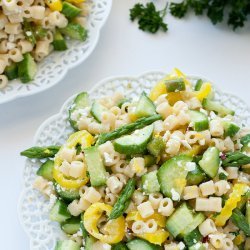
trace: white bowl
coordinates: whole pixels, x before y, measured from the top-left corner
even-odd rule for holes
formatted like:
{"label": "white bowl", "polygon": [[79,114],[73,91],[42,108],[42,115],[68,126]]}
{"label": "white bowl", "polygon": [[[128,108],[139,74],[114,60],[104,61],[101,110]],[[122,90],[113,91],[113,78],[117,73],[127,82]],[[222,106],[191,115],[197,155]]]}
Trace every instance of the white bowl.
{"label": "white bowl", "polygon": [[[62,232],[58,224],[49,220],[49,201],[44,198],[40,193],[32,188],[33,183],[36,177],[36,172],[41,162],[38,160],[31,160],[27,159],[25,165],[23,175],[23,189],[20,198],[18,210],[20,221],[30,240],[30,249],[43,250],[52,250],[58,239],[65,237]],[[137,77],[113,77],[106,79],[95,85],[95,86],[92,90],[88,92],[91,99],[97,99],[106,96],[112,95],[115,91],[121,92],[125,95],[134,98],[140,96],[141,92],[144,91],[148,92],[156,82],[163,78],[165,74],[161,72],[150,72]],[[65,102],[65,103],[59,113],[51,117],[42,124],[35,135],[34,141],[34,145],[41,146],[52,145],[56,144],[60,145],[66,141],[68,134],[73,132],[68,121],[68,109],[72,102],[74,95]],[[250,125],[250,111],[245,102],[236,96],[224,93],[215,88],[215,98],[225,105],[235,110],[236,112],[236,122],[242,125]],[[202,77],[188,77],[193,82]]]}
{"label": "white bowl", "polygon": [[19,79],[14,80],[9,82],[7,86],[4,89],[0,90],[0,104],[17,98],[31,95],[45,90],[60,82],[67,72],[70,69],[78,65],[87,59],[94,49],[99,39],[101,29],[108,17],[112,6],[112,0],[92,0],[90,14],[87,21],[88,37],[86,41],[84,42],[73,40],[68,41],[68,50],[61,52],[54,52],[48,56],[45,60],[39,63],[37,75],[33,81],[26,84],[21,83]]}

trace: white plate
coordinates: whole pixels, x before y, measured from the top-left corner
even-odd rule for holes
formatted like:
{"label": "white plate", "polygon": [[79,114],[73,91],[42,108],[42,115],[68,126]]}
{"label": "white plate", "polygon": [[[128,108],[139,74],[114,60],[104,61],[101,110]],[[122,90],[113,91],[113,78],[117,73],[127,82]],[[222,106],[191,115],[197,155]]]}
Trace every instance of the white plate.
{"label": "white plate", "polygon": [[39,63],[38,71],[34,81],[27,84],[23,84],[17,79],[10,82],[4,89],[0,90],[0,104],[17,98],[26,96],[34,94],[45,90],[60,82],[67,72],[70,69],[85,61],[87,57],[91,54],[95,47],[99,39],[101,29],[107,19],[111,9],[112,4],[112,0],[91,0],[91,8],[87,23],[88,37],[86,41],[84,42],[73,40],[68,41],[68,50],[61,52],[54,52],[48,56],[45,60]]}
{"label": "white plate", "polygon": [[[43,250],[52,250],[57,240],[64,237],[57,223],[51,222],[48,215],[49,207],[49,201],[44,198],[40,193],[32,188],[32,186],[36,176],[36,172],[41,162],[38,160],[31,160],[27,159],[25,164],[23,176],[23,190],[21,194],[18,209],[20,221],[30,239],[30,249]],[[89,93],[91,99],[97,99],[105,96],[110,95],[116,91],[122,92],[124,95],[132,97],[138,97],[144,89],[144,91],[148,92],[156,82],[162,78],[165,74],[161,72],[150,72],[137,77],[114,77],[106,79],[95,85],[95,86]],[[68,109],[74,97],[74,96],[66,101],[60,112],[47,120],[41,125],[36,134],[34,140],[34,145],[41,146],[61,144],[67,139],[67,135],[73,131],[68,122]],[[224,93],[216,89],[215,94],[215,98],[227,106],[235,110],[237,122],[238,122],[242,125],[250,125],[250,111],[247,106],[246,103],[236,96]],[[193,82],[201,77],[188,77]]]}

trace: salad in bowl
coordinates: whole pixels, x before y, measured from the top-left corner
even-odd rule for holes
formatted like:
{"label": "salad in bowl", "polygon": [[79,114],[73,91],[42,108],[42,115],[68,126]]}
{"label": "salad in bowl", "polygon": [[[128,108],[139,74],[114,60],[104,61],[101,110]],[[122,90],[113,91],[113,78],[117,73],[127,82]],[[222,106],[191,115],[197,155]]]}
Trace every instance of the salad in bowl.
{"label": "salad in bowl", "polygon": [[233,110],[217,100],[217,91],[209,81],[185,75],[176,68],[172,73],[165,76],[153,85],[150,76],[144,83],[145,88],[140,88],[140,96],[134,84],[127,83],[128,94],[114,92],[100,98],[85,92],[80,93],[67,104],[69,114],[63,118],[73,127],[66,140],[60,144],[35,146],[20,153],[22,155],[35,160],[33,166],[37,175],[32,176],[33,187],[49,200],[47,216],[64,234],[53,246],[55,250],[126,250],[163,250],[249,249],[250,243],[250,191],[249,187],[250,183],[250,131]]}

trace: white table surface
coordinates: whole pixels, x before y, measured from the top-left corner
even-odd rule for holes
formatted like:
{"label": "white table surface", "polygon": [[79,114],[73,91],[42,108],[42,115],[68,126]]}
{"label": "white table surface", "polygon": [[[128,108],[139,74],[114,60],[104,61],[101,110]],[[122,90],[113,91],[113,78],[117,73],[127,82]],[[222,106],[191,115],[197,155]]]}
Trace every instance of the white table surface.
{"label": "white table surface", "polygon": [[137,1],[131,0],[114,0],[111,15],[102,31],[99,43],[93,53],[87,61],[69,72],[62,82],[50,89],[42,93],[0,105],[0,155],[1,159],[0,168],[0,195],[1,199],[0,206],[1,221],[0,232],[0,249],[9,250],[29,250],[29,241],[18,221],[17,210],[17,203],[21,188],[24,159],[19,156],[20,151],[32,145],[34,135],[38,127],[45,119],[58,112],[65,100],[72,95],[83,90],[88,90],[98,81],[106,77],[116,75],[138,75],[144,72],[156,69],[168,72],[174,67],[178,67],[188,74],[202,75],[213,81],[222,89],[238,95],[250,105],[249,93],[250,87],[250,25],[242,31],[234,32],[222,25],[214,27],[206,18],[197,18],[191,15],[186,20],[178,20],[171,17],[167,18],[169,25],[169,32],[155,35],[147,34],[138,30],[136,24],[132,24],[129,20],[129,9]]}

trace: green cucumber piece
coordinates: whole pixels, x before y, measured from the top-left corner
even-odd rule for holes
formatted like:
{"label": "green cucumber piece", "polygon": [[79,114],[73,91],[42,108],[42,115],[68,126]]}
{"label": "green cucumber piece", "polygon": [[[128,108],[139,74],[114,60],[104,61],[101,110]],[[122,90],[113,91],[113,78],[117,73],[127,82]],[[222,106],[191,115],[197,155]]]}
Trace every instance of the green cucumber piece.
{"label": "green cucumber piece", "polygon": [[59,184],[55,183],[55,190],[58,195],[65,201],[67,202],[71,202],[76,199],[79,199],[80,197],[79,190],[77,189],[68,189],[62,188]]}
{"label": "green cucumber piece", "polygon": [[201,213],[194,213],[192,209],[188,207],[186,203],[182,203],[167,220],[166,223],[166,227],[169,232],[176,238],[178,236],[184,237],[191,233],[194,229],[195,229],[205,220],[205,216]]}
{"label": "green cucumber piece", "polygon": [[160,250],[161,248],[162,247],[153,244],[145,240],[139,239],[140,238],[136,238],[132,240],[127,243],[127,246],[129,250]]}
{"label": "green cucumber piece", "polygon": [[120,243],[113,245],[111,250],[128,250],[128,249],[125,243],[120,242]]}
{"label": "green cucumber piece", "polygon": [[50,160],[48,160],[41,165],[36,173],[37,175],[41,176],[46,179],[50,181],[53,181],[53,175],[54,161]]}
{"label": "green cucumber piece", "polygon": [[157,136],[159,137],[153,137],[151,141],[150,140],[147,146],[147,149],[151,155],[155,156],[156,157],[160,156],[161,154],[164,150],[166,146],[166,144],[162,138],[163,137]]}
{"label": "green cucumber piece", "polygon": [[206,250],[207,248],[202,242],[198,242],[192,246],[187,249],[189,250]]}
{"label": "green cucumber piece", "polygon": [[80,117],[77,117],[73,119],[73,115],[76,110],[87,108],[85,107],[89,106],[89,98],[88,93],[84,92],[83,92],[79,94],[75,97],[73,103],[69,109],[69,121],[72,127],[76,130],[78,130],[77,121]]}
{"label": "green cucumber piece", "polygon": [[63,13],[65,17],[69,18],[70,19],[75,17],[80,14],[81,10],[81,9],[68,2],[64,1],[63,3],[63,7],[61,13]]}
{"label": "green cucumber piece", "polygon": [[147,146],[148,143],[152,136],[154,127],[152,124],[141,129],[135,131],[130,135],[126,135],[115,140],[114,143],[114,147],[117,152],[128,155],[133,155],[142,153],[146,150]]}
{"label": "green cucumber piece", "polygon": [[147,117],[156,114],[156,108],[154,104],[151,100],[146,94],[147,93],[143,92],[138,102],[136,107],[135,112],[136,117],[140,118],[143,117]]}
{"label": "green cucumber piece", "polygon": [[50,219],[50,220],[59,222],[60,223],[64,222],[65,221],[70,218],[71,218],[71,216],[67,208],[66,202],[65,204],[62,200],[57,200],[53,207],[52,208],[49,215]]}
{"label": "green cucumber piece", "polygon": [[106,184],[107,174],[106,170],[103,163],[102,159],[97,146],[92,146],[94,147],[91,147],[84,149],[85,158],[87,165],[87,167],[90,177],[91,186],[98,187]]}
{"label": "green cucumber piece", "polygon": [[6,67],[4,73],[7,76],[8,80],[12,80],[18,78],[18,67],[17,63],[12,63],[12,64]]}
{"label": "green cucumber piece", "polygon": [[57,243],[55,249],[56,250],[80,250],[80,248],[79,243],[78,245],[75,241],[71,240],[64,240],[62,241],[57,241]]}
{"label": "green cucumber piece", "polygon": [[160,191],[160,187],[157,176],[157,170],[153,171],[143,175],[142,178],[142,190],[147,194],[158,192]]}
{"label": "green cucumber piece", "polygon": [[190,234],[185,235],[183,239],[186,245],[189,247],[193,245],[198,242],[200,242],[203,238],[203,237],[197,228],[196,229],[189,233]]}
{"label": "green cucumber piece", "polygon": [[192,110],[190,110],[189,113],[191,120],[192,123],[194,127],[195,132],[196,131],[202,131],[208,129],[209,125],[208,116],[203,113],[198,111]]}
{"label": "green cucumber piece", "polygon": [[240,129],[241,128],[234,123],[226,121],[223,122],[224,132],[224,136],[227,137],[227,136],[232,137],[236,135]]}
{"label": "green cucumber piece", "polygon": [[179,78],[177,79],[169,80],[165,81],[165,85],[166,85],[167,92],[172,92],[185,91],[186,88],[185,83],[183,78]]}
{"label": "green cucumber piece", "polygon": [[201,169],[196,165],[195,169],[191,171],[188,172],[187,177],[187,185],[189,186],[194,185],[198,185],[206,178],[206,174]]}
{"label": "green cucumber piece", "polygon": [[32,54],[27,53],[23,55],[23,59],[18,65],[18,76],[20,79],[22,83],[26,83],[32,81],[34,78],[36,74],[37,70],[37,65],[34,60],[34,58],[30,55]]}
{"label": "green cucumber piece", "polygon": [[187,226],[181,234],[184,237],[189,234],[194,230],[204,221],[206,217],[205,216],[203,213],[198,213],[193,216],[193,220],[192,223]]}
{"label": "green cucumber piece", "polygon": [[84,215],[82,212],[80,224],[80,228],[82,233],[83,239],[85,239],[85,241],[88,236],[88,233],[84,225]]}
{"label": "green cucumber piece", "polygon": [[80,217],[73,217],[69,219],[62,223],[61,224],[61,229],[67,234],[72,234],[70,235],[77,233],[79,231],[80,227]]}
{"label": "green cucumber piece", "polygon": [[67,36],[73,39],[78,40],[85,41],[87,38],[87,30],[79,24],[75,23],[68,23],[68,24],[65,28],[61,28],[60,31],[62,34]]}
{"label": "green cucumber piece", "polygon": [[155,164],[156,162],[156,158],[154,156],[150,155],[144,155],[145,167],[149,167]]}
{"label": "green cucumber piece", "polygon": [[211,147],[207,149],[203,155],[202,159],[199,162],[199,164],[202,169],[209,177],[213,178],[217,175],[220,163],[219,153],[220,153],[218,149],[215,147]]}
{"label": "green cucumber piece", "polygon": [[186,179],[188,172],[186,168],[187,163],[192,161],[192,158],[188,156],[182,155],[180,155],[172,158],[164,163],[159,169],[157,174],[159,183],[160,184],[161,192],[166,196],[173,198],[172,195],[172,191],[176,192],[180,195],[181,195],[186,183]]}
{"label": "green cucumber piece", "polygon": [[250,134],[248,134],[244,136],[240,139],[241,144],[244,146],[249,144],[250,142]]}
{"label": "green cucumber piece", "polygon": [[205,98],[202,103],[203,106],[206,110],[210,111],[214,111],[222,116],[230,115],[234,115],[235,113],[234,111],[224,106],[219,103],[206,98]]}
{"label": "green cucumber piece", "polygon": [[96,241],[94,237],[90,236],[88,236],[85,241],[85,250],[93,250],[93,246]]}
{"label": "green cucumber piece", "polygon": [[194,87],[195,91],[199,91],[201,88],[203,84],[203,82],[200,78],[199,81],[198,79],[195,85],[195,89]]}
{"label": "green cucumber piece", "polygon": [[107,111],[108,110],[107,108],[96,101],[94,101],[91,107],[91,108],[90,112],[95,119],[100,123],[101,123],[102,115],[102,113]]}
{"label": "green cucumber piece", "polygon": [[54,35],[54,39],[52,43],[54,48],[54,50],[58,51],[62,51],[67,50],[67,46],[66,41],[62,35],[57,29]]}

